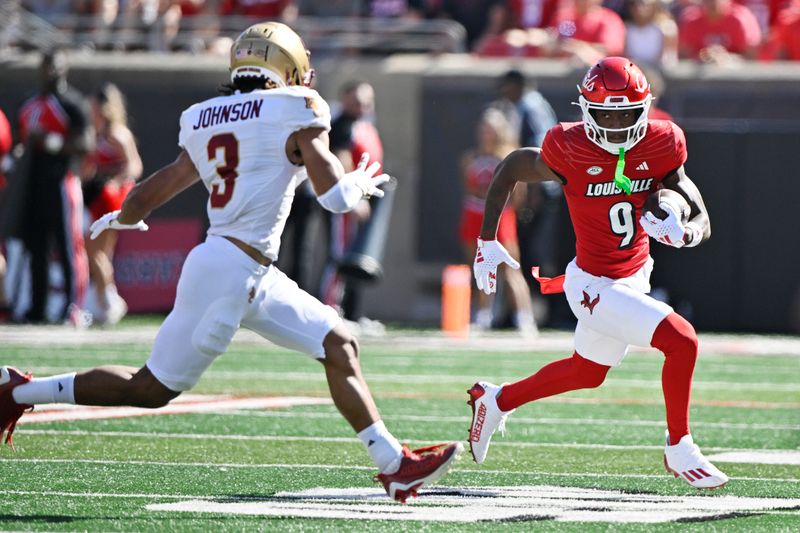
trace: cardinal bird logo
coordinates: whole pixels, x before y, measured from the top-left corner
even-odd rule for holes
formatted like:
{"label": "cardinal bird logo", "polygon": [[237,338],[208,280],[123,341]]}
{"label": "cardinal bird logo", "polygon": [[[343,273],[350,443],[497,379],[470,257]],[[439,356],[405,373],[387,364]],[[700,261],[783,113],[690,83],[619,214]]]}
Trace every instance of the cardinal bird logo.
{"label": "cardinal bird logo", "polygon": [[581,305],[589,310],[590,314],[592,314],[594,308],[598,303],[600,299],[599,294],[593,299],[590,299],[589,295],[583,290],[583,300],[581,301]]}

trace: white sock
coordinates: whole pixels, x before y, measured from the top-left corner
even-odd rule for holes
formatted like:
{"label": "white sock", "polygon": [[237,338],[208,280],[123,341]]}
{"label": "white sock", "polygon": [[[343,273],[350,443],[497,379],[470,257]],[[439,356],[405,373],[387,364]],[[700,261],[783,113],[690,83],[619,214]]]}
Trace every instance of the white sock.
{"label": "white sock", "polygon": [[75,404],[74,391],[74,383],[76,372],[65,374],[42,378],[34,378],[30,382],[20,385],[13,389],[12,396],[17,403],[33,405],[47,403],[64,403]]}
{"label": "white sock", "polygon": [[399,442],[386,428],[383,421],[379,420],[357,434],[358,437],[366,447],[368,453],[375,464],[383,474],[394,474],[399,468],[402,457],[402,447]]}

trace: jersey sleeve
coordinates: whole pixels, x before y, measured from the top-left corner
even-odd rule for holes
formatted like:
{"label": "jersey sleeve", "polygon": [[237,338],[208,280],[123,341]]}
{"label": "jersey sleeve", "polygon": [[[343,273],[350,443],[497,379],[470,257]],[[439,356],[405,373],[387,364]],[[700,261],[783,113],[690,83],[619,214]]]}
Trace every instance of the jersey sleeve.
{"label": "jersey sleeve", "polygon": [[315,90],[303,87],[299,87],[294,90],[285,94],[283,120],[284,125],[292,131],[309,128],[322,128],[329,132],[331,128],[331,115],[329,105]]}
{"label": "jersey sleeve", "polygon": [[675,124],[671,122],[674,142],[673,146],[675,162],[675,168],[682,166],[686,161],[688,157],[685,135],[681,128]]}
{"label": "jersey sleeve", "polygon": [[556,124],[546,133],[542,144],[541,157],[550,169],[562,176],[566,174],[566,165],[564,161],[564,132],[562,124]]}
{"label": "jersey sleeve", "polygon": [[178,144],[180,148],[184,149],[188,149],[187,145],[189,133],[191,130],[191,125],[192,123],[189,117],[192,113],[194,106],[193,106],[183,111],[179,120],[179,135]]}

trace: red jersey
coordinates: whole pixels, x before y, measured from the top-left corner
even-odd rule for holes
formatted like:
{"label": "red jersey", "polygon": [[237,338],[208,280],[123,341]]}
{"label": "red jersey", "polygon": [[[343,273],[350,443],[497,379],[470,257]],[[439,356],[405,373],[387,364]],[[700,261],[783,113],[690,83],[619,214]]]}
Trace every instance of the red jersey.
{"label": "red jersey", "polygon": [[116,176],[124,166],[126,162],[126,154],[104,136],[96,136],[95,150],[91,156],[96,166],[96,174],[101,177],[106,179]]}
{"label": "red jersey", "polygon": [[618,14],[611,10],[603,7],[598,7],[581,16],[577,12],[573,4],[558,10],[552,23],[552,27],[556,29],[561,38],[569,38],[603,45],[606,49],[606,55],[611,56],[620,55],[624,52],[625,36],[626,29],[624,23]]}
{"label": "red jersey", "polygon": [[800,2],[794,6],[781,11],[777,18],[777,22],[772,31],[764,47],[764,52],[762,55],[767,59],[782,59],[796,61],[800,61]]}
{"label": "red jersey", "polygon": [[679,30],[679,40],[682,48],[693,58],[698,58],[701,50],[713,45],[720,45],[730,52],[738,54],[744,54],[751,48],[758,46],[761,40],[761,30],[755,17],[746,6],[732,3],[720,19],[710,19],[701,6],[688,6],[682,15]]}
{"label": "red jersey", "polygon": [[31,130],[38,129],[42,130],[46,133],[57,133],[65,136],[69,133],[70,125],[70,117],[57,97],[51,94],[35,96],[27,100],[20,109],[19,114],[20,135],[23,141],[26,141]]}
{"label": "red jersey", "polygon": [[614,174],[618,158],[597,146],[587,138],[582,122],[558,124],[548,131],[543,142],[542,158],[551,169],[562,177],[565,195],[576,236],[576,260],[580,268],[594,275],[618,279],[632,275],[644,265],[649,255],[649,238],[638,222],[647,196],[656,189],[663,179],[685,163],[687,156],[684,133],[678,126],[669,121],[649,120],[647,132],[643,139],[626,154],[624,174],[632,180],[632,194],[627,195],[614,185]]}

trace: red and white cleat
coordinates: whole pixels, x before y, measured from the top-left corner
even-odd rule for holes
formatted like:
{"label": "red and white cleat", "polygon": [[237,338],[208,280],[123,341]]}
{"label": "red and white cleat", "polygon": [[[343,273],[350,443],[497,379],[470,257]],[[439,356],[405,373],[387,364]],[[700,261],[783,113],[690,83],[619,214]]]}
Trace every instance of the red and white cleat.
{"label": "red and white cleat", "polygon": [[9,444],[13,448],[12,436],[18,420],[26,410],[34,408],[32,405],[18,404],[13,398],[12,393],[13,389],[19,385],[29,382],[33,377],[29,374],[24,374],[15,368],[5,366],[0,368],[0,441],[4,433],[6,434],[5,443]]}
{"label": "red and white cleat", "polygon": [[675,477],[680,477],[692,486],[699,489],[711,489],[722,488],[729,480],[728,476],[718,469],[704,457],[699,448],[694,442],[690,434],[685,435],[676,445],[670,445],[668,433],[665,447],[664,462],[667,471],[673,473]]}
{"label": "red and white cleat", "polygon": [[507,418],[514,410],[504,412],[498,408],[496,398],[502,387],[483,381],[475,383],[468,391],[469,399],[466,403],[472,407],[472,419],[469,431],[469,442],[474,461],[479,464],[483,463],[486,457],[491,439],[494,433],[499,430],[503,434],[505,430],[505,423]]}
{"label": "red and white cleat", "polygon": [[403,445],[401,463],[399,469],[394,474],[379,474],[373,479],[377,482],[381,482],[389,496],[401,503],[405,503],[409,496],[417,497],[417,493],[424,485],[433,483],[442,477],[448,470],[450,466],[463,450],[463,445],[457,442],[449,444],[441,444],[418,449],[412,451]]}

